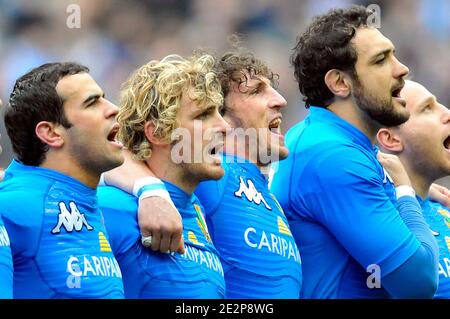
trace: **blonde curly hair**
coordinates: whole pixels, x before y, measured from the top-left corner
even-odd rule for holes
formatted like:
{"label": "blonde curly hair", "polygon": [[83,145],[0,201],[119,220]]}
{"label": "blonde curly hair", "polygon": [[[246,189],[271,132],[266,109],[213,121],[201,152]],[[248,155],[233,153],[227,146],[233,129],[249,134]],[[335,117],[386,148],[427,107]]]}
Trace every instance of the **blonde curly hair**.
{"label": "blonde curly hair", "polygon": [[117,136],[137,159],[143,160],[151,156],[151,144],[145,136],[144,128],[147,121],[152,121],[155,127],[153,134],[166,142],[171,142],[171,133],[180,125],[176,120],[182,98],[185,94],[200,107],[207,107],[211,105],[222,106],[223,98],[220,82],[214,70],[215,58],[208,54],[197,54],[189,58],[184,58],[178,55],[170,55],[160,60],[152,60],[135,71],[125,83],[122,88],[117,119],[121,126]]}

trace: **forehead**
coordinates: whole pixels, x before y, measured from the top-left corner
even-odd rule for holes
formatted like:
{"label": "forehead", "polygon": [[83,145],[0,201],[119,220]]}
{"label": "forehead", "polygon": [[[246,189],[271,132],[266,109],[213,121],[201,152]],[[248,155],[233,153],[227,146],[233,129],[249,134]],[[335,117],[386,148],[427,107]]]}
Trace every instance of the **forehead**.
{"label": "forehead", "polygon": [[65,101],[73,99],[80,99],[85,98],[92,94],[102,94],[102,90],[92,77],[87,73],[78,73],[80,74],[69,75],[62,78],[58,83],[56,87],[57,92]]}
{"label": "forehead", "polygon": [[391,41],[382,34],[379,30],[375,28],[366,27],[364,28],[358,28],[352,41],[353,44],[358,54],[358,59],[368,59],[380,53],[385,50],[394,49],[394,46]]}
{"label": "forehead", "polygon": [[434,95],[430,92],[422,85],[416,82],[410,81],[406,81],[405,85],[401,92],[401,96],[404,97],[407,103],[406,106],[410,111],[415,109],[419,107],[430,100],[434,99]]}
{"label": "forehead", "polygon": [[269,80],[267,76],[262,74],[252,74],[246,70],[241,72],[243,73],[242,74],[240,78],[240,84],[245,84],[249,86],[254,85],[256,85],[262,82],[268,85],[271,85],[271,80]]}

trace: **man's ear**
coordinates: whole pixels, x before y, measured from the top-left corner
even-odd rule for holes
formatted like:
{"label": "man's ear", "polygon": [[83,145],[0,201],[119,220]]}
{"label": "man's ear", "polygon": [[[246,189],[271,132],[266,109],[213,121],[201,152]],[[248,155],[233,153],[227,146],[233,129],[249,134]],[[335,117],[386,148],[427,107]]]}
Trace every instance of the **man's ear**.
{"label": "man's ear", "polygon": [[401,153],[404,149],[404,147],[401,138],[396,133],[393,129],[385,128],[381,128],[377,133],[377,135],[376,135],[378,143],[382,149],[388,151],[393,154],[397,155]]}
{"label": "man's ear", "polygon": [[351,82],[349,76],[344,72],[337,69],[333,69],[328,71],[325,75],[324,79],[325,83],[330,91],[336,96],[342,98],[347,98],[351,91]]}
{"label": "man's ear", "polygon": [[35,133],[40,140],[51,147],[55,148],[59,148],[64,145],[63,130],[62,125],[61,125],[46,121],[42,121],[37,124],[35,129]]}
{"label": "man's ear", "polygon": [[169,144],[167,142],[163,140],[159,137],[154,134],[155,130],[155,126],[153,122],[151,121],[147,121],[144,126],[144,129],[145,135],[148,141],[153,145],[161,146]]}

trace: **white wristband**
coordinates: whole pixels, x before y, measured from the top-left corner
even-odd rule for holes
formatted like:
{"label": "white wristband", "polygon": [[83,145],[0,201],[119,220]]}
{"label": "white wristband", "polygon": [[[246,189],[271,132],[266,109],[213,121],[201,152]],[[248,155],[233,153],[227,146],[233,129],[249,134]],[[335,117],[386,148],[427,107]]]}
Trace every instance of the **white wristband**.
{"label": "white wristband", "polygon": [[414,198],[415,198],[416,195],[414,190],[411,186],[407,185],[400,185],[395,188],[396,192],[396,195],[397,199],[404,196],[410,196]]}
{"label": "white wristband", "polygon": [[134,196],[139,197],[138,193],[144,186],[157,185],[162,185],[162,188],[165,189],[164,183],[158,178],[150,176],[149,176],[138,179],[136,182],[135,182],[133,187],[133,191],[132,191]]}
{"label": "white wristband", "polygon": [[155,177],[148,176],[140,179],[135,182],[133,189],[133,195],[138,197],[139,204],[142,199],[149,197],[161,197],[168,201],[171,206],[176,209],[174,204],[163,182],[159,179]]}

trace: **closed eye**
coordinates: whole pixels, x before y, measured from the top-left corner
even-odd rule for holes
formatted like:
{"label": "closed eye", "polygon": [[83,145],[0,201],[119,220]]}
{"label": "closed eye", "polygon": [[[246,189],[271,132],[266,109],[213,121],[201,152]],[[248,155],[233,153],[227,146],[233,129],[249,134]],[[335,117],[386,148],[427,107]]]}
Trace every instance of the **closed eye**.
{"label": "closed eye", "polygon": [[422,112],[430,111],[431,110],[431,106],[432,105],[428,104],[426,106],[422,108]]}
{"label": "closed eye", "polygon": [[105,98],[105,94],[103,92],[100,96],[100,94],[93,94],[88,97],[83,103],[86,107],[92,106],[98,102],[100,98]]}
{"label": "closed eye", "polygon": [[199,119],[201,120],[206,118],[211,115],[215,112],[215,108],[214,107],[210,107],[212,108],[209,108],[203,111],[198,115],[194,118]]}
{"label": "closed eye", "polygon": [[376,60],[375,64],[381,64],[385,62],[386,58],[384,57],[382,58],[381,58],[377,60]]}
{"label": "closed eye", "polygon": [[98,102],[99,98],[97,98],[93,100],[87,104],[87,107],[92,106]]}

